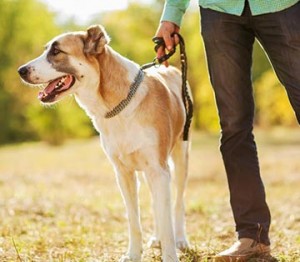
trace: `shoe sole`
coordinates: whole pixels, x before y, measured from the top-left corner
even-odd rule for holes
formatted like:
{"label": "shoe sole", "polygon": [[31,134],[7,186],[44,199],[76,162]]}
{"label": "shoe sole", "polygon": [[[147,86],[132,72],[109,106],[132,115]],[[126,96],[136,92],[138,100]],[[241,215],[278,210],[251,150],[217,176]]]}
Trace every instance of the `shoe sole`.
{"label": "shoe sole", "polygon": [[267,259],[271,257],[270,252],[267,252],[263,253],[258,253],[249,255],[231,256],[216,256],[212,257],[212,262],[251,262],[248,260],[254,259],[253,261],[257,261],[255,259],[262,259],[263,262],[265,258],[266,259]]}

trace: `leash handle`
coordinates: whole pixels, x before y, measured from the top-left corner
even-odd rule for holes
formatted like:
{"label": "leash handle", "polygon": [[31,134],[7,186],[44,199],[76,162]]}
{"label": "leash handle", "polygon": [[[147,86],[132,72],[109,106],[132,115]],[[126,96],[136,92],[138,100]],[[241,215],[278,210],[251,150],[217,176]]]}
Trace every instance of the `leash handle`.
{"label": "leash handle", "polygon": [[[154,49],[156,53],[160,47],[163,47],[165,49],[166,46],[164,41],[163,37],[153,37],[152,40],[155,44],[155,45]],[[174,46],[173,49],[163,56],[155,59],[159,65],[160,64],[161,64],[170,58],[176,51],[176,46]],[[176,33],[171,34],[172,38],[175,34],[178,35],[180,35]]]}
{"label": "leash handle", "polygon": [[[145,64],[141,66],[141,70],[144,70],[154,66],[158,67],[159,66],[164,62],[168,60],[176,51],[176,47],[174,45],[174,48],[166,54],[163,56],[159,58],[155,57],[152,62],[148,63]],[[155,44],[154,48],[155,52],[161,47],[163,47],[165,49],[166,46],[163,38],[161,37],[153,37],[152,40]],[[182,36],[177,33],[173,33],[171,36],[173,37],[175,34],[179,36],[179,39],[182,39],[183,42],[183,40]]]}

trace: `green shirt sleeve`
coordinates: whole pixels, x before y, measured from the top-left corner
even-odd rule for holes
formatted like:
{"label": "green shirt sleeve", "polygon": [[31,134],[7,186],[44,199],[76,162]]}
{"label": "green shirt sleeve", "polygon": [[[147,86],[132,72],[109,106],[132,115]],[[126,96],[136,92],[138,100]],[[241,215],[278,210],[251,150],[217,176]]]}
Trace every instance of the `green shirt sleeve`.
{"label": "green shirt sleeve", "polygon": [[182,19],[185,12],[188,6],[189,6],[190,0],[166,0],[164,8],[161,19],[161,21],[169,21],[174,23],[179,26],[181,25]]}

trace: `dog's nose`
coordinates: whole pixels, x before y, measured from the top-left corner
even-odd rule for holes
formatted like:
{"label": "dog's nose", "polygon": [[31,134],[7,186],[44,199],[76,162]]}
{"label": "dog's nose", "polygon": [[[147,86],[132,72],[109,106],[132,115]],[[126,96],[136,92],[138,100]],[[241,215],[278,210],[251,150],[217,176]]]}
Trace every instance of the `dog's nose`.
{"label": "dog's nose", "polygon": [[28,72],[28,68],[25,66],[21,66],[18,70],[19,75],[22,77],[26,76]]}

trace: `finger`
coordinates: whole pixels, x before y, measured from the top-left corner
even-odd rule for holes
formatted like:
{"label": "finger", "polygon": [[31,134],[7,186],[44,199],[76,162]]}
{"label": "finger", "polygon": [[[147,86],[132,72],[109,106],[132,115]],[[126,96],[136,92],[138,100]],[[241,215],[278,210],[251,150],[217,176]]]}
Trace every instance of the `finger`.
{"label": "finger", "polygon": [[[166,55],[166,54],[165,50],[162,46],[158,48],[157,53],[157,57],[158,59]],[[161,64],[164,64],[167,68],[169,64],[167,61],[166,61],[165,61]]]}
{"label": "finger", "polygon": [[169,66],[169,64],[168,60],[167,60],[162,63],[165,67],[167,67]]}
{"label": "finger", "polygon": [[157,58],[160,58],[164,56],[165,54],[165,50],[163,46],[160,46],[157,50],[156,55],[157,53]]}
{"label": "finger", "polygon": [[176,46],[179,44],[180,40],[177,34],[175,34],[174,37],[174,42]]}
{"label": "finger", "polygon": [[167,50],[170,51],[174,48],[174,40],[170,33],[166,32],[163,36],[163,37]]}

